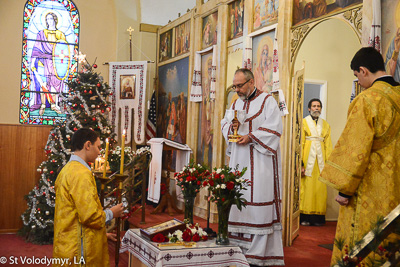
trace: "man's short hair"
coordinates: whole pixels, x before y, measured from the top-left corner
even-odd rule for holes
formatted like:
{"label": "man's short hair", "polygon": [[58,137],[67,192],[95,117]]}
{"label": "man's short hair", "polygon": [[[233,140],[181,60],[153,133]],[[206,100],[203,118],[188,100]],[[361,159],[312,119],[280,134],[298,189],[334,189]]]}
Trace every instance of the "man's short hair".
{"label": "man's short hair", "polygon": [[239,68],[241,69],[237,69],[235,72],[235,76],[238,73],[243,73],[245,77],[246,80],[253,79],[254,81],[254,76],[252,72],[253,71],[248,70],[250,69],[243,68]]}
{"label": "man's short hair", "polygon": [[87,141],[89,141],[93,144],[95,143],[99,136],[96,132],[91,129],[87,128],[79,128],[73,135],[71,139],[71,150],[72,152],[77,151],[79,151],[83,149],[84,145]]}
{"label": "man's short hair", "polygon": [[311,109],[312,102],[318,101],[320,104],[321,110],[322,108],[322,101],[321,103],[320,99],[316,98],[311,99],[308,103],[308,108]]}
{"label": "man's short hair", "polygon": [[384,61],[382,56],[375,48],[371,47],[363,47],[355,54],[351,62],[350,66],[353,71],[357,71],[358,72],[360,71],[360,67],[364,67],[368,69],[371,73],[375,73],[378,71],[385,71],[385,66]]}

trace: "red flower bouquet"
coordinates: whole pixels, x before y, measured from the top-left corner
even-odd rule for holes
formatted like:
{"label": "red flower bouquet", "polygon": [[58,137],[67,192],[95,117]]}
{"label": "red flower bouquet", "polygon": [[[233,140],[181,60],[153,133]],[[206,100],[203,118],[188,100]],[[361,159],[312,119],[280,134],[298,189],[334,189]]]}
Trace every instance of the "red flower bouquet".
{"label": "red flower bouquet", "polygon": [[241,178],[248,168],[243,168],[242,171],[238,171],[238,164],[234,170],[228,166],[225,166],[219,169],[215,168],[213,173],[203,182],[203,186],[208,188],[211,193],[209,200],[216,203],[218,211],[218,231],[216,240],[216,244],[221,245],[229,245],[228,232],[228,222],[230,210],[232,205],[236,205],[239,210],[246,206],[247,200],[241,196],[243,196],[242,190],[248,190],[245,188],[251,184],[249,180]]}
{"label": "red flower bouquet", "polygon": [[239,210],[246,206],[247,199],[242,198],[243,193],[240,192],[243,190],[247,190],[246,187],[250,185],[251,182],[249,180],[241,178],[244,174],[248,168],[243,168],[240,172],[237,165],[235,169],[233,169],[228,166],[224,166],[223,168],[215,168],[212,174],[208,178],[203,181],[203,186],[208,188],[211,193],[211,195],[209,200],[218,204],[229,205],[233,204],[237,206]]}
{"label": "red flower bouquet", "polygon": [[185,231],[177,230],[171,234],[171,233],[166,236],[160,233],[156,234],[152,239],[153,242],[160,243],[168,242],[172,243],[191,242],[207,241],[208,239],[207,233],[197,224],[196,225],[188,224],[187,223]]}
{"label": "red flower bouquet", "polygon": [[196,195],[201,187],[204,179],[210,175],[210,173],[207,168],[202,165],[194,163],[192,160],[189,164],[184,167],[182,171],[175,173],[174,177],[177,185],[182,189],[182,194],[185,196],[196,196]]}

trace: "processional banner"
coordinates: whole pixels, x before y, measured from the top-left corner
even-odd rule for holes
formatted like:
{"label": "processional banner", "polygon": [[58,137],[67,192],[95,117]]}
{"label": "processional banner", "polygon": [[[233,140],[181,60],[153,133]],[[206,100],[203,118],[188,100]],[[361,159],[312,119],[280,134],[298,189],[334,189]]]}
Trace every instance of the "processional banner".
{"label": "processional banner", "polygon": [[[134,140],[136,144],[142,144],[145,140],[145,108],[146,90],[147,62],[145,61],[131,61],[127,62],[109,62],[109,84],[113,91],[111,99],[112,103],[110,117],[111,123],[114,127],[114,130],[117,134],[119,128],[127,130],[126,139],[125,143],[129,143],[131,139],[132,115],[132,108],[134,111]],[[121,112],[121,125],[119,125],[119,121],[117,116],[119,109]]]}

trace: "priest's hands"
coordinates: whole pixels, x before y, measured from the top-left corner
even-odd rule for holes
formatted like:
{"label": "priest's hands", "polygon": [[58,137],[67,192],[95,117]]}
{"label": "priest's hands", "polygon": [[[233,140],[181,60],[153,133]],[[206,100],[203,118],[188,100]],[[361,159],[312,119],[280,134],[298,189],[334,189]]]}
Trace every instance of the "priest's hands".
{"label": "priest's hands", "polygon": [[349,198],[346,198],[339,195],[337,195],[335,199],[341,206],[347,206],[349,203]]}
{"label": "priest's hands", "polygon": [[237,142],[237,144],[241,145],[245,145],[251,142],[251,138],[247,135],[243,135],[245,136],[240,137]]}
{"label": "priest's hands", "polygon": [[113,218],[121,217],[123,213],[124,209],[124,207],[122,203],[116,205],[109,209],[113,212]]}

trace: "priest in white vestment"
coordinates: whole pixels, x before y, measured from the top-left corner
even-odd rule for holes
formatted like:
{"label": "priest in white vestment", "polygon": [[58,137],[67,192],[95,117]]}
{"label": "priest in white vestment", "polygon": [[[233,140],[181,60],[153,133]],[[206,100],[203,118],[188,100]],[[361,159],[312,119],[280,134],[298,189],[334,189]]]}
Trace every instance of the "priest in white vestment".
{"label": "priest in white vestment", "polygon": [[[222,132],[227,144],[227,154],[230,158],[229,166],[233,168],[239,164],[239,170],[247,166],[247,170],[243,178],[251,181],[252,185],[242,192],[248,203],[246,207],[239,211],[236,206],[232,206],[228,224],[230,243],[241,247],[249,263],[254,266],[284,265],[282,238],[281,203],[281,173],[280,150],[280,139],[282,132],[282,125],[280,111],[274,98],[269,94],[261,91],[254,87],[254,77],[252,71],[245,69],[240,69],[235,72],[233,83],[233,87],[239,97],[230,108],[234,110],[244,110],[246,114],[246,121],[242,125],[236,120],[229,122],[224,118],[221,122]],[[242,136],[236,143],[228,143],[228,135],[233,134],[233,130],[238,127],[238,134]]]}
{"label": "priest in white vestment", "polygon": [[303,119],[303,127],[301,139],[302,149],[302,175],[300,183],[300,220],[302,225],[307,226],[321,226],[325,224],[325,220],[327,197],[327,190],[326,185],[318,180],[321,173],[324,167],[325,163],[332,151],[331,133],[331,129],[329,125],[324,119],[320,118],[322,104],[319,99],[316,98],[309,100],[308,109],[311,114]]}

